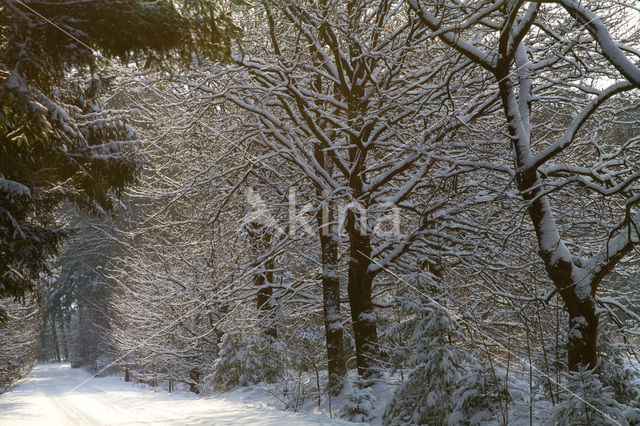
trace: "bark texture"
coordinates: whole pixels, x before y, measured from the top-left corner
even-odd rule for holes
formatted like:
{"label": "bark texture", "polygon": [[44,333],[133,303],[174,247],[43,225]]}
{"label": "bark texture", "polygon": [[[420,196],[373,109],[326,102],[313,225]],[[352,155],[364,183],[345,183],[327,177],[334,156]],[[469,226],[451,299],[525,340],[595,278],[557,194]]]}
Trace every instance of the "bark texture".
{"label": "bark texture", "polygon": [[323,295],[323,311],[326,341],[328,372],[328,391],[330,395],[338,395],[342,390],[346,373],[346,357],[344,347],[344,333],[342,321],[340,298],[340,283],[338,273],[338,244],[336,239],[333,209],[332,209],[328,200],[318,215],[319,235],[321,251],[322,272],[321,276]]}

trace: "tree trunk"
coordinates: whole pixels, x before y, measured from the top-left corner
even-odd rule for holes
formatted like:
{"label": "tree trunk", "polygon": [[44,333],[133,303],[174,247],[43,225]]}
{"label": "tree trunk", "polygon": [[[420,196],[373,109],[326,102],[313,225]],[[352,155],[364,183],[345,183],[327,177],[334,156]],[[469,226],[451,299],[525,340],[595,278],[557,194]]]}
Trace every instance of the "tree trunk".
{"label": "tree trunk", "polygon": [[528,211],[537,236],[540,257],[543,261],[548,275],[562,298],[569,315],[569,332],[567,340],[568,360],[568,371],[578,371],[582,368],[595,368],[597,364],[597,352],[596,348],[598,327],[598,320],[595,310],[595,290],[597,286],[594,278],[579,272],[578,267],[561,237],[547,197],[540,194],[541,185],[536,168],[524,168],[531,154],[530,145],[530,128],[524,124],[530,121],[528,108],[517,110],[518,103],[509,76],[509,63],[502,61],[496,75],[510,135],[515,153],[514,159],[516,170],[516,184],[523,198],[529,202]]}
{"label": "tree trunk", "polygon": [[347,216],[347,227],[350,237],[350,254],[348,278],[348,290],[355,341],[357,366],[359,375],[365,379],[379,377],[377,329],[372,300],[372,289],[373,275],[369,272],[371,249],[369,237],[358,228],[354,211],[348,211]]}
{"label": "tree trunk", "polygon": [[[593,369],[597,364],[597,344],[598,322],[595,303],[595,282],[584,276],[579,282],[574,279],[574,270],[577,266],[570,260],[562,259],[554,259],[554,253],[540,249],[540,255],[545,264],[547,272],[559,293],[564,303],[569,316],[569,330],[567,338],[568,364],[569,371],[578,371],[582,368]],[[540,241],[544,238],[542,227],[546,223],[550,223],[548,202],[543,196],[532,201],[528,210]]]}
{"label": "tree trunk", "polygon": [[323,307],[328,367],[328,391],[330,395],[338,395],[342,390],[346,373],[346,359],[343,338],[343,329],[340,305],[340,284],[338,274],[338,245],[336,239],[334,220],[329,200],[325,200],[325,204],[318,215],[319,233],[321,248],[322,271]]}
{"label": "tree trunk", "polygon": [[67,362],[70,358],[70,355],[72,342],[71,335],[72,335],[71,320],[68,316],[65,320],[63,327],[64,343],[64,357]]}
{"label": "tree trunk", "polygon": [[273,281],[273,259],[268,259],[264,264],[261,271],[254,277],[255,284],[258,288],[256,299],[257,301],[257,308],[263,327],[263,334],[272,337],[273,339],[277,339],[277,330],[275,318],[275,303],[273,299],[273,287],[270,285]]}
{"label": "tree trunk", "polygon": [[201,393],[200,392],[199,384],[200,382],[200,370],[197,368],[192,368],[189,372],[189,376],[190,380],[189,387],[190,392],[197,394]]}
{"label": "tree trunk", "polygon": [[[356,214],[357,206],[353,206],[347,213],[346,226],[350,241],[350,253],[348,279],[348,289],[355,343],[358,373],[364,380],[379,377],[377,329],[372,300],[372,285],[374,276],[369,271],[371,260],[371,242],[364,224],[360,223],[360,216],[363,212]],[[352,85],[346,100],[348,107],[348,123],[351,128],[361,128],[364,124],[363,116],[365,107],[364,99],[365,87],[364,77],[366,66],[362,59],[362,52],[358,43],[351,43],[349,48],[353,73],[351,77]],[[353,202],[358,203],[363,194],[363,177],[368,150],[362,142],[366,137],[364,131],[357,135],[349,135],[349,158],[351,169],[349,184]],[[353,4],[349,3],[348,8],[354,31],[359,25],[358,16],[361,12],[352,9]]]}
{"label": "tree trunk", "polygon": [[49,321],[51,329],[52,335],[53,344],[55,360],[58,362],[62,361],[61,360],[60,349],[57,333],[55,321],[52,314],[49,314]]}
{"label": "tree trunk", "polygon": [[[262,334],[277,340],[277,330],[275,318],[275,312],[276,304],[273,298],[273,281],[274,261],[270,256],[262,264],[258,266],[253,278],[253,284],[257,288],[256,299],[256,307],[258,315],[262,324]],[[257,256],[263,256],[268,253],[271,243],[271,237],[272,229],[257,221],[246,224],[246,229],[251,241],[253,253]]]}
{"label": "tree trunk", "polygon": [[571,290],[566,292],[560,292],[566,307],[569,314],[569,329],[567,345],[568,355],[568,367],[570,371],[578,371],[582,368],[592,369],[596,367],[597,363],[597,346],[598,320],[593,299],[589,297],[584,300],[577,298],[574,291]]}

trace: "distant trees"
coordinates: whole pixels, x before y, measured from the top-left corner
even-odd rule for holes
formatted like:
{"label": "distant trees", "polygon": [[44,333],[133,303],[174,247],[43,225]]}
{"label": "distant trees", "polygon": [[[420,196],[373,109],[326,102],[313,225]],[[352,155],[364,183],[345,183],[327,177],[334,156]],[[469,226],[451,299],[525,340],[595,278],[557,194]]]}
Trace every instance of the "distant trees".
{"label": "distant trees", "polygon": [[[138,159],[131,149],[138,136],[125,122],[130,114],[125,111],[107,111],[102,108],[98,99],[110,79],[95,75],[82,81],[81,70],[95,69],[101,57],[127,57],[153,51],[165,51],[176,46],[181,38],[178,32],[180,17],[167,1],[154,3],[108,1],[96,3],[76,2],[21,2],[8,0],[0,5],[0,22],[4,42],[0,50],[0,101],[3,106],[0,115],[0,248],[0,296],[21,296],[33,288],[33,283],[40,273],[47,270],[46,261],[56,250],[66,233],[56,222],[53,210],[65,199],[90,209],[99,210],[111,207],[110,195],[118,192],[133,181],[139,169]],[[76,79],[70,81],[69,76],[76,73]]]}
{"label": "distant trees", "polygon": [[108,300],[116,285],[107,275],[112,259],[117,258],[117,241],[113,235],[116,219],[110,215],[96,218],[88,217],[67,205],[63,212],[67,226],[72,233],[56,261],[56,279],[42,290],[45,299],[44,312],[49,326],[44,328],[51,333],[55,340],[61,340],[60,347],[65,349],[65,353],[58,354],[56,358],[70,361],[73,367],[83,367],[93,370],[99,357],[106,357],[110,352],[110,316]]}
{"label": "distant trees", "polygon": [[[217,2],[203,1],[182,2],[135,0],[108,0],[99,2],[8,0],[0,4],[0,107],[0,300],[9,297],[23,300],[30,293],[39,293],[41,276],[51,273],[51,261],[69,233],[56,210],[63,202],[70,202],[84,212],[103,213],[113,209],[115,198],[136,179],[141,169],[141,158],[135,147],[139,142],[139,134],[129,125],[133,112],[104,104],[103,99],[114,76],[104,69],[113,59],[151,63],[168,59],[189,60],[192,51],[206,52],[209,57],[222,57],[235,28],[220,10]],[[55,317],[50,305],[43,318],[49,338],[56,340],[56,321],[63,320],[68,327],[68,318]],[[0,304],[0,324],[10,319]],[[47,288],[50,296],[60,295],[55,289]],[[11,335],[13,331],[0,329],[0,335]],[[54,344],[55,351],[69,346]],[[74,278],[84,279],[79,272]],[[55,305],[62,301],[48,300]]]}
{"label": "distant trees", "polygon": [[[127,123],[131,112],[104,108],[99,99],[112,78],[96,72],[109,58],[151,60],[167,56],[171,52],[190,52],[197,48],[205,49],[211,57],[220,56],[232,31],[228,21],[211,2],[188,2],[178,10],[172,2],[139,0],[88,2],[48,2],[7,0],[0,3],[0,25],[4,42],[0,48],[0,228],[0,297],[21,296],[32,290],[40,273],[47,271],[46,260],[55,253],[66,233],[57,221],[53,210],[65,199],[93,212],[112,208],[112,198],[133,182],[140,169],[140,160],[133,148],[139,136]],[[204,20],[192,21],[190,16],[196,11],[208,17]]]}
{"label": "distant trees", "polygon": [[[638,128],[638,68],[625,57],[639,54],[636,34],[614,43],[609,36],[624,33],[626,8],[607,4],[612,13],[604,24],[590,12],[591,4],[563,0],[553,3],[493,2],[457,3],[288,0],[256,4],[242,17],[243,39],[236,44],[224,44],[226,60],[220,64],[198,50],[188,65],[138,73],[120,85],[109,106],[139,109],[135,117],[122,113],[114,127],[131,131],[120,119],[134,119],[147,140],[145,157],[128,150],[135,133],[113,134],[118,160],[129,161],[120,186],[104,181],[104,191],[61,197],[98,210],[109,206],[109,191],[122,189],[138,172],[144,179],[122,199],[117,227],[89,221],[61,257],[60,283],[49,299],[78,314],[79,335],[100,343],[98,352],[80,358],[91,361],[102,351],[132,376],[152,384],[181,382],[194,392],[283,379],[315,372],[314,392],[321,396],[320,366],[327,365],[327,394],[342,393],[348,368],[356,368],[359,376],[344,412],[349,418],[370,419],[371,387],[388,366],[404,378],[381,420],[386,423],[438,421],[463,422],[471,418],[509,422],[511,367],[528,368],[531,422],[535,395],[546,392],[558,418],[581,409],[561,391],[563,381],[585,380],[585,386],[568,387],[591,397],[601,391],[607,398],[592,403],[626,410],[636,394],[613,340],[599,339],[598,325],[606,320],[621,326],[639,317],[607,280],[616,265],[629,256],[638,240]],[[285,380],[279,395],[291,408],[300,403]],[[99,251],[109,262],[88,263],[83,256]],[[193,17],[199,6],[184,1],[180,14]],[[595,377],[598,368],[617,380]],[[28,200],[31,189],[13,198]],[[148,168],[139,170],[139,158],[147,160]]]}
{"label": "distant trees", "polygon": [[6,326],[0,329],[0,366],[0,395],[13,387],[15,382],[25,376],[35,364],[39,349],[41,325],[41,317],[37,299],[30,298],[22,303],[6,299],[1,302],[3,308],[7,314]]}

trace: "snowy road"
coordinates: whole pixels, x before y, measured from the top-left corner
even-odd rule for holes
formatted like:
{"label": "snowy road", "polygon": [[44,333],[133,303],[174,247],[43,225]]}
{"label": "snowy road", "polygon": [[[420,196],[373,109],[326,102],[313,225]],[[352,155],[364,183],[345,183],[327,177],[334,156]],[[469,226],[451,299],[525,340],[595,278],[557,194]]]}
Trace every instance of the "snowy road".
{"label": "snowy road", "polygon": [[130,383],[124,383],[120,377],[93,378],[76,390],[73,390],[91,376],[83,370],[70,368],[68,364],[37,365],[25,382],[15,389],[0,396],[0,425],[139,425],[297,425],[348,424],[324,416],[286,412],[238,398],[200,398],[188,393],[174,393],[154,392]]}

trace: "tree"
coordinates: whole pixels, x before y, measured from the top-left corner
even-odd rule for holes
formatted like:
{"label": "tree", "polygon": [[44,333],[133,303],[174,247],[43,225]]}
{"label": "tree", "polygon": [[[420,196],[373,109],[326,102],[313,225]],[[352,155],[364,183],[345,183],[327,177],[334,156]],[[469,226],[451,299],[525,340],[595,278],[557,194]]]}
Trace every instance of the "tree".
{"label": "tree", "polygon": [[[442,208],[450,200],[447,194],[439,191],[441,182],[454,178],[452,173],[436,177],[441,164],[436,160],[440,142],[495,103],[495,96],[484,97],[485,101],[463,111],[466,116],[456,121],[444,120],[451,90],[457,90],[458,85],[447,86],[454,71],[463,69],[471,63],[463,60],[454,66],[435,47],[432,55],[424,42],[428,36],[407,16],[405,7],[393,7],[389,2],[320,2],[309,5],[293,1],[264,7],[263,25],[246,34],[243,49],[231,53],[231,67],[220,67],[177,79],[200,93],[204,102],[222,107],[231,105],[247,114],[240,140],[258,146],[254,151],[266,156],[276,155],[302,174],[306,184],[315,189],[307,199],[321,217],[323,210],[338,223],[343,223],[348,249],[347,286],[359,373],[366,378],[375,376],[378,365],[378,336],[373,298],[375,278],[386,268],[391,266],[418,241],[439,232],[445,242],[456,238],[435,226],[454,214]],[[316,229],[322,252],[321,261],[326,313],[341,312],[337,299],[337,243],[341,238],[338,227],[320,221]],[[374,231],[377,221],[390,213],[391,206],[402,210],[407,221],[404,236],[382,236]],[[414,60],[422,55],[433,56],[433,63],[426,66]],[[331,325],[337,322],[326,320],[326,335],[333,341]],[[339,217],[337,206],[341,203],[347,206],[344,217]],[[426,135],[424,145],[415,143],[416,135]],[[428,206],[417,207],[417,199],[430,200]],[[420,129],[423,123],[434,124],[428,130]],[[336,371],[344,371],[336,361]],[[472,82],[462,90],[471,90]]]}
{"label": "tree", "polygon": [[453,401],[451,397],[466,370],[470,368],[470,356],[450,343],[460,337],[455,320],[443,307],[433,300],[408,302],[420,306],[420,318],[412,317],[396,326],[409,328],[412,335],[412,343],[416,349],[410,363],[414,369],[409,377],[399,386],[386,409],[382,419],[384,424],[427,424],[430,420],[444,425],[447,415],[453,411],[452,406]]}
{"label": "tree", "polygon": [[30,298],[22,302],[10,300],[4,300],[2,304],[8,315],[8,324],[0,329],[0,344],[2,348],[0,352],[0,395],[13,387],[14,383],[25,376],[35,364],[39,345],[39,339],[41,316],[41,311],[38,307],[39,303],[36,298]]}
{"label": "tree", "polygon": [[[233,159],[224,159],[227,148],[222,140],[205,138],[201,133],[207,122],[206,113],[199,112],[199,120],[182,120],[191,106],[182,92],[160,78],[156,86],[140,85],[139,75],[120,85],[117,94],[127,106],[135,106],[142,112],[138,126],[146,131],[148,165],[140,182],[126,192],[118,211],[119,223],[107,233],[117,242],[117,248],[104,273],[115,285],[108,298],[109,327],[104,338],[111,342],[109,357],[131,377],[151,384],[167,380],[171,386],[185,382],[194,393],[208,388],[221,345],[224,354],[229,354],[238,340],[222,340],[224,328],[232,319],[251,322],[255,316],[247,294],[238,292],[242,284],[249,283],[256,268],[252,267],[243,272],[244,260],[238,254],[238,247],[247,248],[238,242],[238,230],[242,228],[242,216],[233,204],[229,211],[230,222],[212,221],[219,209],[228,213],[217,193],[226,189],[226,179],[235,173]],[[146,73],[145,79],[159,78],[156,73]],[[257,352],[262,349],[257,341],[251,341]],[[233,382],[234,377],[230,375],[224,379]],[[243,377],[258,377],[247,372]]]}
{"label": "tree", "polygon": [[[598,326],[596,296],[601,281],[638,242],[636,205],[638,201],[635,144],[634,137],[619,141],[606,138],[606,133],[598,130],[615,128],[618,115],[625,109],[614,102],[640,85],[640,69],[625,56],[625,52],[634,52],[637,37],[613,42],[612,34],[623,34],[628,8],[624,5],[607,4],[609,18],[605,22],[594,14],[596,3],[565,0],[548,3],[479,2],[464,10],[452,5],[437,8],[416,0],[408,1],[420,21],[454,50],[472,61],[485,71],[499,91],[513,160],[512,167],[518,192],[527,203],[528,216],[534,228],[540,256],[550,280],[563,301],[569,317],[568,334],[568,366],[571,371],[597,367],[596,341]],[[608,206],[610,214],[605,218],[586,207],[597,200]],[[572,212],[564,216],[551,205],[554,200],[566,202],[563,210]]]}
{"label": "tree", "polygon": [[[133,148],[139,137],[127,123],[131,112],[105,109],[98,101],[111,77],[96,73],[111,57],[123,60],[148,60],[165,56],[171,51],[188,51],[203,46],[213,55],[220,55],[228,34],[220,23],[226,22],[224,16],[216,21],[212,2],[187,2],[179,12],[171,1],[111,0],[96,2],[72,1],[27,1],[7,0],[0,3],[0,26],[3,41],[0,48],[0,211],[0,297],[12,296],[19,297],[34,289],[34,280],[47,269],[47,259],[56,252],[67,233],[55,217],[54,210],[64,199],[90,211],[99,212],[112,208],[112,198],[133,182],[140,170],[140,162]],[[192,7],[209,7],[208,20],[187,21]]]}
{"label": "tree", "polygon": [[[110,259],[117,258],[117,242],[113,235],[113,229],[118,222],[117,216],[88,217],[67,205],[67,209],[60,209],[60,215],[64,215],[66,225],[72,234],[65,244],[55,262],[57,275],[56,279],[42,289],[45,300],[43,314],[47,319],[54,341],[60,339],[65,352],[58,355],[59,359],[70,360],[73,367],[84,366],[92,370],[96,365],[96,360],[109,354],[109,342],[110,317],[108,300],[115,287],[115,283],[104,274],[110,269]],[[66,335],[71,331],[71,336]]]}

